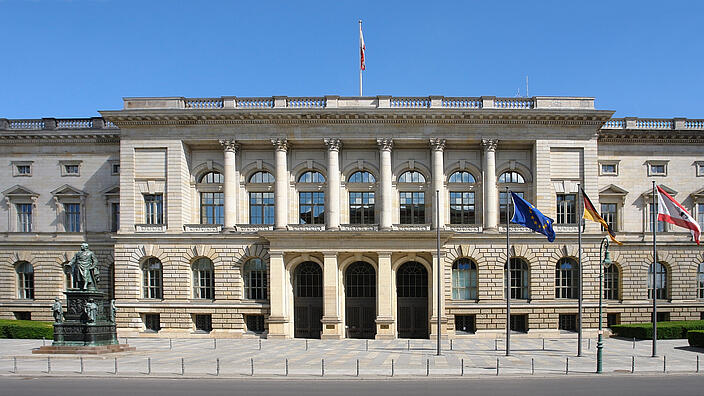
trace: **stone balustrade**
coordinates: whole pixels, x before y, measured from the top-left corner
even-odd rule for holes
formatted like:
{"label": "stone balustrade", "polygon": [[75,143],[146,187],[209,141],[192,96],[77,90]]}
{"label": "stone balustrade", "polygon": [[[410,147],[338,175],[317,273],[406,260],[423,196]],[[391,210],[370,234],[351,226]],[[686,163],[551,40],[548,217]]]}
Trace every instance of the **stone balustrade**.
{"label": "stone balustrade", "polygon": [[623,118],[613,118],[608,121],[602,126],[602,130],[634,129],[641,130],[704,130],[704,119],[697,119],[675,118],[670,119],[652,118],[646,118],[627,117]]}
{"label": "stone balustrade", "polygon": [[117,129],[115,124],[100,117],[93,117],[91,118],[80,118],[58,119],[52,118],[30,119],[6,119],[0,118],[0,130],[71,130],[94,129]]}

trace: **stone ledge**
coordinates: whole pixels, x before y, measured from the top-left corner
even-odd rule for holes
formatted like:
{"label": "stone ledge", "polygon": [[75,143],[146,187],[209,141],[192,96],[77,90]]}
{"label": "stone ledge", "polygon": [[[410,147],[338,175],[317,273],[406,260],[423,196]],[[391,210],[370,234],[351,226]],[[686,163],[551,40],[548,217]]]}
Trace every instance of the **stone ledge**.
{"label": "stone ledge", "polygon": [[136,351],[136,347],[131,347],[127,344],[115,344],[116,345],[88,346],[43,346],[37,349],[32,350],[32,354],[101,354],[125,352],[131,352]]}

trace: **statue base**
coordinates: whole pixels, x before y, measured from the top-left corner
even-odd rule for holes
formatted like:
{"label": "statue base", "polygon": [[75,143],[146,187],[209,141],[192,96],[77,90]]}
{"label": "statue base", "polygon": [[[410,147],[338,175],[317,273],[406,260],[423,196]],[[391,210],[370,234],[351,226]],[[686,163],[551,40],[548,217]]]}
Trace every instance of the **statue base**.
{"label": "statue base", "polygon": [[[67,309],[62,323],[54,323],[54,340],[51,347],[64,347],[107,346],[118,345],[117,335],[114,320],[111,316],[110,302],[105,293],[95,290],[68,289],[65,293],[67,300]],[[98,309],[90,316],[85,307],[92,300]]]}
{"label": "statue base", "polygon": [[32,354],[78,354],[82,355],[87,354],[95,355],[111,353],[128,352],[136,351],[136,347],[131,347],[127,344],[117,344],[113,345],[89,346],[43,346],[37,349],[32,350]]}

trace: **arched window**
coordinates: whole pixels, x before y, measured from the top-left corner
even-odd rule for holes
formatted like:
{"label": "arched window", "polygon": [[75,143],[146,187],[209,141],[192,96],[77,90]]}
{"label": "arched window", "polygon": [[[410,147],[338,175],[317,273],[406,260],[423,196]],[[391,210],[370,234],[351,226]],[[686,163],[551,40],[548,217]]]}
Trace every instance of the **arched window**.
{"label": "arched window", "polygon": [[525,180],[523,176],[519,173],[515,171],[506,171],[499,176],[498,183],[514,183],[521,184],[525,183]]}
{"label": "arched window", "polygon": [[258,258],[252,258],[246,262],[243,268],[243,272],[245,292],[245,298],[253,300],[267,300],[267,269],[262,259]]}
{"label": "arched window", "polygon": [[374,268],[368,263],[360,261],[350,265],[345,272],[345,293],[346,297],[376,297],[376,274]]}
{"label": "arched window", "polygon": [[617,266],[612,264],[604,269],[604,293],[603,297],[608,300],[619,300],[619,270]]}
{"label": "arched window", "polygon": [[224,183],[224,176],[220,173],[216,171],[213,171],[206,173],[200,177],[199,183],[210,184],[220,184]]}
{"label": "arched window", "polygon": [[452,268],[452,298],[455,300],[474,300],[478,299],[478,277],[476,264],[471,260],[467,258],[460,258],[453,263]]}
{"label": "arched window", "polygon": [[274,183],[274,178],[272,174],[266,171],[259,171],[251,175],[249,179],[249,183],[260,183],[269,184]]}
{"label": "arched window", "polygon": [[698,266],[697,279],[698,299],[704,299],[704,263],[700,263]]}
{"label": "arched window", "polygon": [[163,298],[163,290],[162,281],[163,277],[162,268],[162,264],[158,258],[150,257],[142,263],[143,287],[143,298],[152,299],[159,299]]}
{"label": "arched window", "polygon": [[522,258],[510,258],[510,283],[511,299],[529,299],[529,268],[527,263]]}
{"label": "arched window", "polygon": [[307,171],[300,175],[300,176],[298,180],[299,183],[325,183],[325,179],[324,177],[320,172],[316,171]]}
{"label": "arched window", "polygon": [[474,177],[470,172],[466,171],[457,171],[452,174],[449,178],[449,183],[475,183],[476,181]]}
{"label": "arched window", "polygon": [[274,192],[270,190],[273,186],[274,178],[271,173],[264,171],[257,171],[249,177],[249,184],[247,187],[249,195],[249,224],[256,224],[270,225],[274,223]]}
{"label": "arched window", "polygon": [[423,183],[426,181],[424,175],[417,171],[413,170],[411,171],[407,171],[403,173],[399,176],[398,182],[401,183]]}
{"label": "arched window", "polygon": [[224,176],[220,173],[216,171],[211,171],[201,176],[199,180],[200,202],[201,209],[200,214],[200,224],[224,224],[224,193],[220,191],[222,182],[224,184]]}
{"label": "arched window", "polygon": [[376,182],[375,178],[370,172],[366,171],[358,171],[350,175],[350,176],[347,181],[349,183],[372,183]]}
{"label": "arched window", "polygon": [[579,271],[578,264],[573,258],[562,258],[556,263],[555,278],[555,298],[570,299],[578,298],[579,282]]}
{"label": "arched window", "polygon": [[[667,280],[667,268],[662,263],[658,262],[656,265],[655,277],[655,281],[656,293],[655,292],[656,299],[668,299]],[[651,299],[653,298],[653,264],[650,264],[649,268],[648,279],[648,298]]]}
{"label": "arched window", "polygon": [[23,299],[34,299],[34,273],[32,264],[26,261],[21,261],[15,264],[16,273],[17,273],[18,298]]}
{"label": "arched window", "polygon": [[214,267],[213,263],[209,258],[201,257],[194,261],[192,265],[193,287],[193,298],[200,299],[214,299]]}

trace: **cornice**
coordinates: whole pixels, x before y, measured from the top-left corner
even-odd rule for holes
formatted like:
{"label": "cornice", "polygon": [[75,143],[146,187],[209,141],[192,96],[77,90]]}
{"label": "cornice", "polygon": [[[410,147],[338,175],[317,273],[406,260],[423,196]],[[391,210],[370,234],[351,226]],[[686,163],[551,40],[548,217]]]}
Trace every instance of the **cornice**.
{"label": "cornice", "polygon": [[109,133],[82,133],[62,134],[31,131],[32,132],[19,133],[15,132],[11,133],[4,133],[0,132],[0,145],[17,144],[45,144],[49,143],[54,144],[115,144],[120,142],[120,133],[113,131]]}
{"label": "cornice", "polygon": [[698,130],[600,130],[598,137],[598,143],[605,143],[632,144],[666,144],[670,145],[675,144],[700,144],[704,143],[704,131]]}

